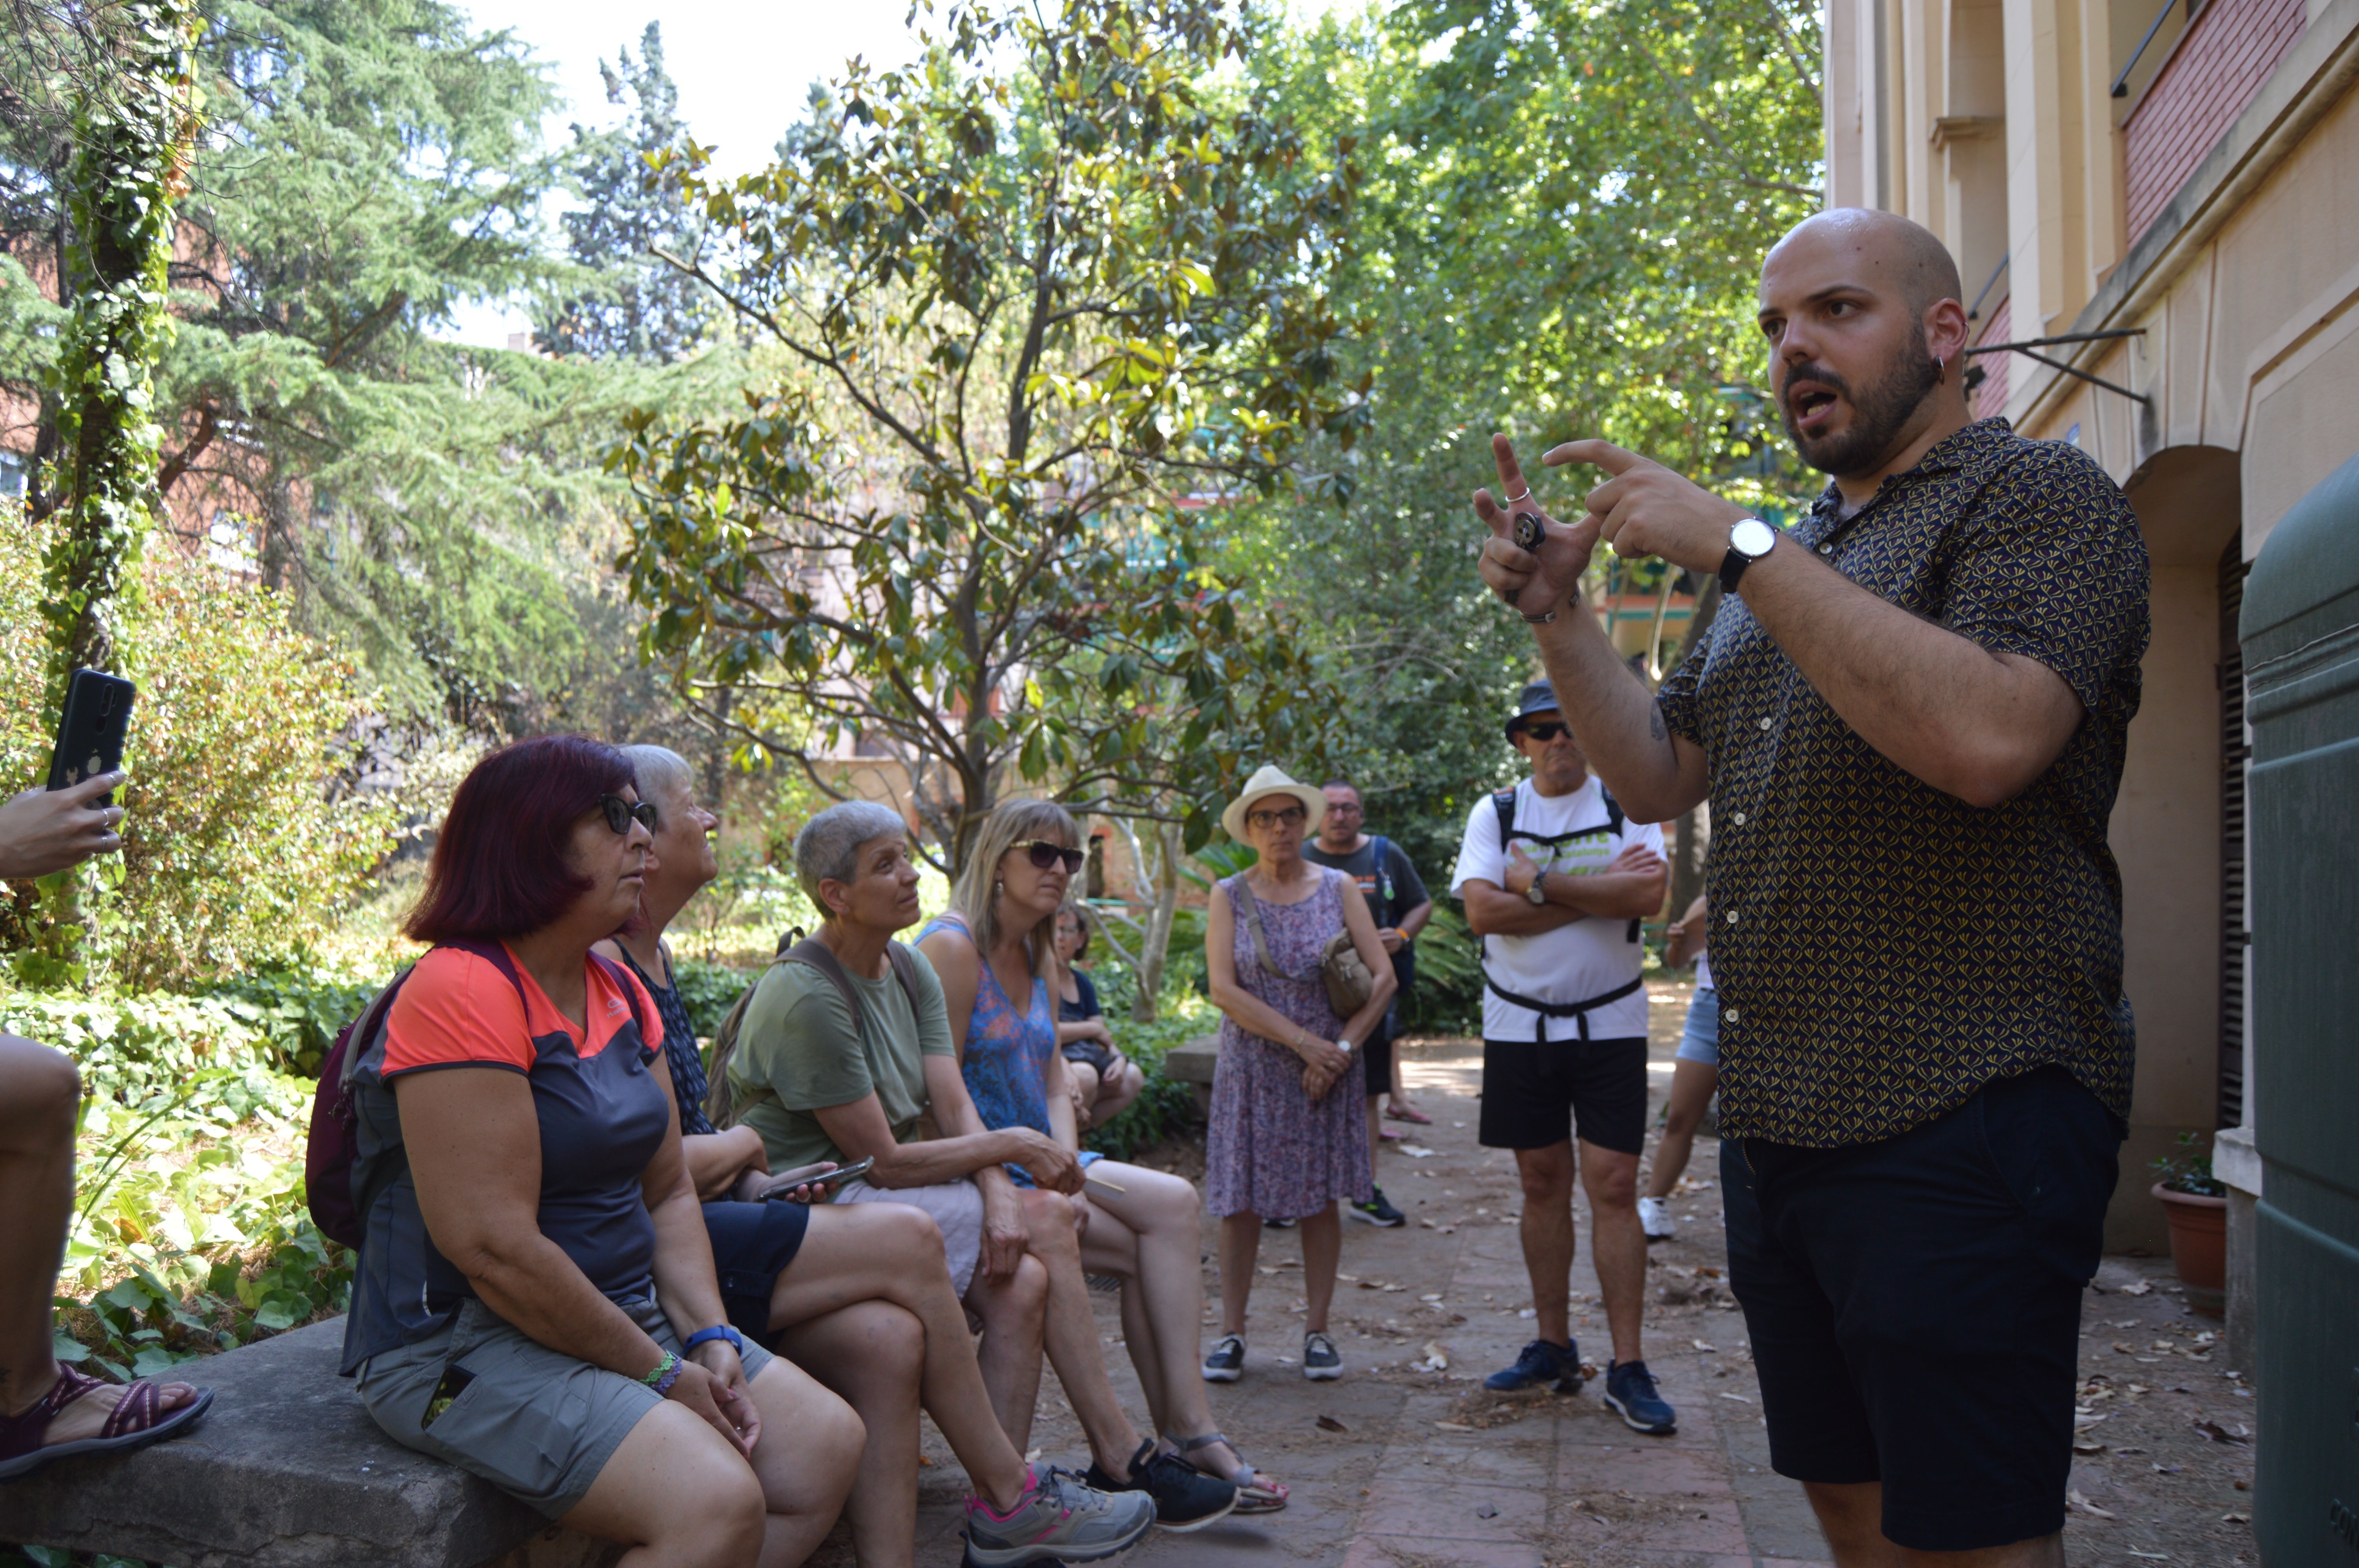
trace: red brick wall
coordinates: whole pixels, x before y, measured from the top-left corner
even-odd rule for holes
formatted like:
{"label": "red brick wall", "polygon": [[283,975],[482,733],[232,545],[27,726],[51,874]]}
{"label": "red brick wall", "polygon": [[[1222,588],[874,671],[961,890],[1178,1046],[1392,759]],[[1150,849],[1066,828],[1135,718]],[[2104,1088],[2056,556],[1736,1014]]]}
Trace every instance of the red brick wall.
{"label": "red brick wall", "polygon": [[2211,0],[2125,125],[2127,226],[2132,243],[2145,232],[2249,103],[2305,27],[2305,0]]}
{"label": "red brick wall", "polygon": [[[1972,395],[1971,405],[1974,419],[1986,418],[2003,413],[2008,393],[2011,354],[1993,353],[1975,356],[1971,362],[1985,372],[1984,380]],[[1999,343],[2010,341],[2011,319],[2011,298],[2002,300],[1987,319],[1987,324],[1975,341],[1979,342]]]}

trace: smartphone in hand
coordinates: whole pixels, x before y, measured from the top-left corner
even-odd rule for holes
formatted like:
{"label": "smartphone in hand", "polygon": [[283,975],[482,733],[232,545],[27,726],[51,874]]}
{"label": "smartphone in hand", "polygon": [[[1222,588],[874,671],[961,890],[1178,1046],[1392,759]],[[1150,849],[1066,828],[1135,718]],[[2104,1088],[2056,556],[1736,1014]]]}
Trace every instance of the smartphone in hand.
{"label": "smartphone in hand", "polygon": [[[131,681],[87,667],[72,672],[57,734],[47,786],[49,791],[67,789],[88,778],[115,770],[121,763],[136,689]],[[111,790],[91,804],[102,808],[113,804]]]}
{"label": "smartphone in hand", "polygon": [[864,1175],[873,1168],[874,1161],[872,1157],[843,1166],[823,1169],[816,1165],[800,1167],[775,1175],[763,1195],[765,1201],[795,1201],[791,1195],[799,1188],[842,1185]]}

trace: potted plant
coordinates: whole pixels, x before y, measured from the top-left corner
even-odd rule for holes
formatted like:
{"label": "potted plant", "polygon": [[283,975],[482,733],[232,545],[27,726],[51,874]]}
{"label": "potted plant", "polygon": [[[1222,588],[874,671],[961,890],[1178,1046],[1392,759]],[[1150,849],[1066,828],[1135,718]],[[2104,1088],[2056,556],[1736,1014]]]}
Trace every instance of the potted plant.
{"label": "potted plant", "polygon": [[2152,1162],[2157,1180],[2150,1190],[2163,1205],[2169,1227],[2172,1260],[2180,1280],[2192,1291],[2212,1293],[2225,1290],[2225,1185],[2212,1174],[2210,1150],[2202,1136],[2190,1130],[2179,1136],[2180,1153]]}

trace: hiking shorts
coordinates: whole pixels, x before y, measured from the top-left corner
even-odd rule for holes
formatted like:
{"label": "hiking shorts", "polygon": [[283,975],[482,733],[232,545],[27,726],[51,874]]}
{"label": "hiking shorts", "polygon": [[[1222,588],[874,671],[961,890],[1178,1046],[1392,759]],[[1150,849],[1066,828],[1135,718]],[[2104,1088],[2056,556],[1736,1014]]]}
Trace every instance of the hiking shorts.
{"label": "hiking shorts", "polygon": [[[662,1400],[647,1384],[542,1346],[475,1299],[464,1301],[449,1326],[428,1338],[376,1355],[364,1364],[356,1379],[362,1401],[375,1423],[397,1442],[478,1476],[553,1520],[581,1502],[630,1431]],[[650,1297],[616,1302],[663,1349],[679,1353],[682,1345],[663,1313]],[[749,1383],[772,1360],[770,1354],[748,1339],[741,1360]]]}

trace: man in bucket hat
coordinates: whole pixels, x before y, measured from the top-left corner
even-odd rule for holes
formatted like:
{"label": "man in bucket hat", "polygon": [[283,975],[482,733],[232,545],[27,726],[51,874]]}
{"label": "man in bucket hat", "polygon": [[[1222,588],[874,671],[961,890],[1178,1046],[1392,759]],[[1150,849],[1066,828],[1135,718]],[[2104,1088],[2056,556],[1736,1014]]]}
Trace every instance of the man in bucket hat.
{"label": "man in bucket hat", "polygon": [[1636,1204],[1647,1107],[1647,1009],[1638,922],[1661,909],[1668,883],[1659,827],[1631,822],[1594,779],[1546,680],[1527,685],[1506,725],[1509,740],[1532,765],[1527,780],[1474,804],[1451,881],[1472,930],[1483,940],[1485,983],[1481,1143],[1515,1152],[1525,1198],[1520,1236],[1536,1305],[1538,1337],[1485,1386],[1506,1391],[1549,1386],[1569,1394],[1581,1387],[1580,1355],[1570,1328],[1570,1273],[1576,1244],[1571,1200],[1577,1173],[1592,1203],[1593,1256],[1614,1346],[1604,1400],[1635,1430],[1655,1435],[1673,1432],[1676,1417],[1646,1368],[1640,1346],[1646,1244]]}

